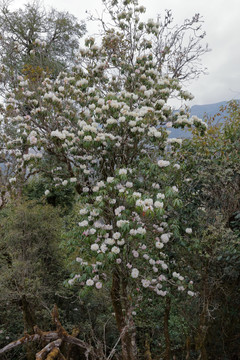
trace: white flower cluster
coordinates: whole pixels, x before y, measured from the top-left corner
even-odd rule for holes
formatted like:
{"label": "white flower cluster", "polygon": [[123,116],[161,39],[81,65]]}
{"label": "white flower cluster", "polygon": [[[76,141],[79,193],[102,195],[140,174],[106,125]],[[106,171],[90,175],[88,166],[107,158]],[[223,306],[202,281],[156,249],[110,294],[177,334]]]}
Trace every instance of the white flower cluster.
{"label": "white flower cluster", "polygon": [[196,126],[200,125],[206,129],[207,129],[207,124],[201,119],[200,119],[196,116],[195,115],[190,118],[190,119],[185,115],[179,115],[176,121],[175,120],[175,124],[184,125],[193,126],[191,125],[196,125]]}
{"label": "white flower cluster", "polygon": [[53,102],[57,102],[62,103],[62,100],[56,96],[57,95],[52,92],[48,92],[50,93],[45,93],[43,97],[46,101],[47,100],[49,99],[53,101]]}
{"label": "white flower cluster", "polygon": [[168,140],[167,138],[167,143],[172,144],[176,143],[180,145],[182,144],[183,140],[179,138],[169,138]]}
{"label": "white flower cluster", "polygon": [[131,229],[129,233],[131,234],[129,235],[139,235],[137,234],[141,235],[145,235],[146,233],[146,229],[142,227],[140,227],[136,229]]}
{"label": "white flower cluster", "polygon": [[158,164],[159,167],[166,167],[170,165],[170,162],[165,160],[159,160],[157,164]]}
{"label": "white flower cluster", "polygon": [[24,161],[28,161],[32,159],[41,159],[43,156],[43,154],[39,152],[37,153],[31,153],[25,154],[23,155],[23,159]]}
{"label": "white flower cluster", "polygon": [[155,128],[154,127],[150,127],[148,132],[148,136],[153,136],[157,138],[161,138],[162,134],[162,133]]}
{"label": "white flower cluster", "polygon": [[40,39],[36,38],[34,42],[36,42],[34,43],[40,46],[45,47],[46,47],[47,44],[46,41],[44,41]]}
{"label": "white flower cluster", "polygon": [[114,210],[116,211],[114,211],[116,216],[120,216],[122,211],[126,209],[125,208],[124,206],[119,206],[119,207]]}
{"label": "white flower cluster", "polygon": [[178,273],[177,272],[173,272],[172,276],[174,277],[172,278],[177,278],[178,280],[183,281],[184,279],[185,278]]}
{"label": "white flower cluster", "polygon": [[51,132],[51,137],[56,137],[62,140],[64,140],[66,138],[66,134],[62,132],[58,131],[60,130],[56,130]]}

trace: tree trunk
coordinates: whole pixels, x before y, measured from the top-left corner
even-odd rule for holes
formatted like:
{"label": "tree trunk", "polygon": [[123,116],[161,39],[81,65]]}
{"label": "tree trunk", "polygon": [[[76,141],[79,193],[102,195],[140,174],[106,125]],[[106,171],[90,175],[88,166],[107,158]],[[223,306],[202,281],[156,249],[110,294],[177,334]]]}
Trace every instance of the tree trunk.
{"label": "tree trunk", "polygon": [[[114,309],[117,326],[120,334],[122,350],[122,360],[137,360],[136,332],[136,331],[132,317],[130,307],[125,294],[124,298],[125,296],[124,300],[121,295],[121,292],[126,294],[126,287],[125,289],[122,281],[116,268],[113,272],[112,284],[111,295],[113,307]],[[123,310],[123,303],[127,308]]]}
{"label": "tree trunk", "polygon": [[150,335],[146,334],[145,341],[145,348],[144,359],[147,360],[152,360],[150,345],[149,336]]}
{"label": "tree trunk", "polygon": [[[25,333],[32,334],[34,333],[34,328],[35,324],[34,315],[31,310],[30,307],[30,306],[25,296],[23,296],[21,300],[21,305],[23,313],[24,331]],[[27,360],[35,360],[36,346],[35,344],[27,343],[26,346],[26,356]]]}
{"label": "tree trunk", "polygon": [[191,341],[190,336],[187,336],[186,343],[186,360],[189,360],[190,358],[190,353]]}
{"label": "tree trunk", "polygon": [[205,344],[208,330],[208,321],[207,317],[208,309],[209,297],[208,280],[207,271],[205,271],[205,273],[203,277],[203,285],[204,283],[202,296],[203,298],[203,307],[202,311],[200,315],[200,319],[198,331],[196,338],[196,350],[198,350],[200,354],[199,355],[198,360],[207,360],[208,358]]}
{"label": "tree trunk", "polygon": [[169,329],[169,321],[171,305],[171,301],[170,297],[167,297],[166,300],[165,310],[164,317],[164,328],[165,346],[165,352],[164,359],[166,360],[170,360],[171,352],[171,347]]}
{"label": "tree trunk", "polygon": [[21,300],[21,305],[23,313],[24,331],[25,332],[31,334],[34,332],[35,321],[34,317],[35,318],[33,313],[27,300],[25,296],[23,296]]}

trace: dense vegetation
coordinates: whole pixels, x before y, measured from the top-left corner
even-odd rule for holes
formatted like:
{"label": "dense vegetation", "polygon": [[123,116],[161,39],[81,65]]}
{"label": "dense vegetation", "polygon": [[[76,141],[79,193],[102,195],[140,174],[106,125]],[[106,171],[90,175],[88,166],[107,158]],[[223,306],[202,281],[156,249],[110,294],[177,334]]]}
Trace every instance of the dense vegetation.
{"label": "dense vegetation", "polygon": [[[4,96],[1,123],[1,146],[0,275],[0,355],[3,359],[132,360],[208,359],[234,360],[240,357],[239,293],[240,271],[240,169],[240,105],[237,101],[228,103],[225,120],[216,126],[213,120],[206,118],[206,123],[196,117],[189,118],[187,111],[183,106],[177,113],[167,104],[170,98],[190,99],[192,95],[182,89],[182,81],[202,73],[197,64],[200,56],[208,49],[202,45],[201,19],[198,14],[180,26],[173,26],[171,11],[162,19],[142,21],[141,17],[145,10],[136,0],[105,1],[104,5],[113,25],[101,19],[103,33],[99,39],[87,38],[78,55],[74,51],[85,27],[73,17],[53,11],[44,17],[36,4],[28,5],[24,11],[10,13],[4,6],[0,18],[4,34],[2,38],[2,89]],[[8,53],[13,36],[27,40],[28,46],[17,64],[12,64]],[[168,139],[168,131],[172,128],[187,127],[192,133],[191,139]],[[53,34],[59,30],[59,37]]]}

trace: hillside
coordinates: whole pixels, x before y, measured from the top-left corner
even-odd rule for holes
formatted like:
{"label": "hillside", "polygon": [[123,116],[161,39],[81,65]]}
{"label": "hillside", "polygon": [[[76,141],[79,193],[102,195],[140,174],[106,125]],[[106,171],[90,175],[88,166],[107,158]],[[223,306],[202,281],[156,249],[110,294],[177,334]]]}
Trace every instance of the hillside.
{"label": "hillside", "polygon": [[199,118],[203,118],[205,114],[212,116],[216,114],[219,110],[221,106],[223,106],[227,105],[227,101],[223,101],[221,102],[220,102],[212,104],[199,105],[195,105],[191,107],[191,115],[195,115],[199,117]]}

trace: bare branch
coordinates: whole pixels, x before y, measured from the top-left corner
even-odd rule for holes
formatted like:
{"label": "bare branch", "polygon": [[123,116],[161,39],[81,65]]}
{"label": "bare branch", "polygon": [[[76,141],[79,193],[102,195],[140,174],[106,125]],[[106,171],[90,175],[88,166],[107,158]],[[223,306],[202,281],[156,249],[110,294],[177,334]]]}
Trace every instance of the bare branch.
{"label": "bare branch", "polygon": [[56,332],[43,332],[42,335],[36,334],[30,335],[28,334],[21,338],[17,340],[12,342],[4,347],[5,348],[0,349],[0,354],[2,354],[9,350],[10,350],[20,345],[26,344],[26,343],[38,341],[43,340],[45,341],[56,340],[58,339],[58,333]]}
{"label": "bare branch", "polygon": [[46,360],[50,360],[54,359],[58,356],[59,352],[59,347],[61,346],[62,342],[61,338],[56,340],[46,345],[41,351],[36,354],[36,360],[40,360],[44,359],[47,354],[49,353]]}

